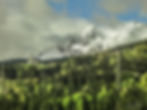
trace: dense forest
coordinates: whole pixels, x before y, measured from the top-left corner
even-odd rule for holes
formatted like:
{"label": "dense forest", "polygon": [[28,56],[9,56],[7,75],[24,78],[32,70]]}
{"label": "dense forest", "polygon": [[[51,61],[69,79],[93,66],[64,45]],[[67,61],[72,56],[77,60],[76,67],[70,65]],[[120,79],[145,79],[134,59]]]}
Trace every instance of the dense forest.
{"label": "dense forest", "polygon": [[55,61],[43,63],[38,62],[26,63],[20,63],[1,65],[0,68],[0,110],[147,110],[147,43],[143,43],[133,46],[123,49],[89,55],[81,56],[66,59],[62,61]]}

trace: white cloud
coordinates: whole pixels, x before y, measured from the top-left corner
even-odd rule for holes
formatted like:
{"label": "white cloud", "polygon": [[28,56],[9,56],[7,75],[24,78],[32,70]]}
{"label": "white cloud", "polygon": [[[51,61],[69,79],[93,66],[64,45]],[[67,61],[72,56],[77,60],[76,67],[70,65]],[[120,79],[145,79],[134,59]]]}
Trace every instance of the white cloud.
{"label": "white cloud", "polygon": [[75,44],[75,46],[73,46],[74,52],[76,48],[78,50],[76,51],[81,51],[84,55],[86,52],[86,54],[94,52],[97,52],[110,49],[115,48],[118,46],[121,46],[128,45],[128,44],[142,41],[147,40],[147,26],[141,23],[133,22],[128,22],[126,23],[122,23],[122,24],[112,28],[112,27],[105,26],[103,27],[96,27],[98,28],[94,29],[95,31],[95,37],[91,38],[93,36],[91,36],[94,31],[92,29],[91,34],[86,34],[86,38],[88,42],[85,46],[84,43],[82,41],[84,41],[85,40],[81,40],[81,42],[80,44]]}
{"label": "white cloud", "polygon": [[2,5],[4,5],[3,12],[0,12],[0,18],[5,17],[2,19],[6,21],[4,22],[0,22],[0,35],[1,33],[0,40],[0,60],[3,60],[11,58],[17,58],[33,56],[37,55],[41,51],[42,51],[47,48],[55,48],[56,44],[60,41],[54,42],[49,39],[54,36],[61,37],[67,36],[70,34],[77,34],[86,26],[90,24],[90,23],[82,19],[73,19],[63,16],[58,16],[50,7],[46,2],[45,0],[10,0],[12,1],[6,0],[1,0]]}
{"label": "white cloud", "polygon": [[147,12],[147,6],[146,8],[147,1],[145,0],[101,0],[99,1],[98,2],[98,6],[100,7],[104,10],[111,14],[119,14],[127,12],[132,10],[136,10],[137,8],[137,12],[138,10],[141,16],[143,15],[146,16]]}
{"label": "white cloud", "polygon": [[[132,35],[129,33],[132,33],[138,36],[139,35],[145,36],[146,34],[145,30],[147,30],[146,26],[140,25],[133,23],[127,23],[122,25],[122,23],[118,23],[117,27],[114,28],[106,26],[105,28],[99,27],[94,24],[89,22],[89,21],[82,19],[78,19],[72,18],[65,16],[61,16],[55,13],[53,9],[48,5],[47,4],[46,0],[0,0],[0,56],[0,61],[13,58],[27,58],[31,56],[35,56],[39,54],[41,52],[48,49],[57,50],[58,43],[60,43],[60,45],[64,45],[70,43],[68,39],[69,36],[73,37],[73,36],[79,40],[78,43],[73,44],[71,47],[71,51],[80,51],[84,53],[86,53],[92,50],[97,50],[97,47],[100,46],[102,41],[104,46],[106,47],[112,44],[113,44],[114,40],[118,39],[120,41],[128,39],[128,37]],[[134,32],[132,31],[136,29],[141,31],[138,32],[136,31]],[[96,38],[90,36],[94,36],[94,34],[96,34]],[[103,37],[106,37],[105,41],[103,41]],[[96,31],[96,33],[92,33]],[[94,31],[92,30],[95,29]],[[81,37],[84,36],[86,37]],[[57,53],[59,52],[54,52]],[[54,55],[57,56],[59,55]]]}

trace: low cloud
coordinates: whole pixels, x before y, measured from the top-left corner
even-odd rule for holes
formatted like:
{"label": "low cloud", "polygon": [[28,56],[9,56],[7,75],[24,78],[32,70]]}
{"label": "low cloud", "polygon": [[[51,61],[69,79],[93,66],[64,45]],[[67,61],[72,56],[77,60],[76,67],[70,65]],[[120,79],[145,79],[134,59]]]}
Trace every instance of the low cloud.
{"label": "low cloud", "polygon": [[[97,47],[102,45],[106,48],[113,43],[116,38],[121,41],[121,39],[125,40],[129,38],[129,36],[139,36],[141,39],[141,36],[145,36],[147,28],[142,24],[139,25],[135,23],[130,24],[130,23],[121,23],[118,21],[112,24],[118,24],[108,28],[107,24],[103,27],[102,25],[98,25],[95,23],[90,22],[81,18],[71,18],[67,16],[58,15],[50,6],[46,0],[0,0],[0,61],[16,58],[23,58],[36,57],[41,53],[45,51],[45,56],[58,56],[59,52],[61,57],[62,56],[58,49],[58,46],[65,46],[69,45],[71,39],[76,39],[76,43],[73,43],[68,49],[72,53],[78,52],[81,53],[86,53],[93,51],[97,51]],[[104,20],[102,24],[108,20],[100,19],[98,17],[98,22]],[[50,50],[54,51],[56,55],[50,54]],[[62,1],[54,1],[57,2],[66,2],[61,0]],[[141,30],[138,33],[137,30]]]}
{"label": "low cloud", "polygon": [[54,48],[57,44],[59,41],[54,42],[50,39],[55,36],[57,37],[57,38],[66,36],[70,34],[77,34],[86,26],[90,24],[90,23],[85,20],[81,19],[72,19],[65,16],[60,16],[55,13],[49,5],[47,5],[47,1],[43,0],[32,0],[11,0],[13,1],[7,0],[1,0],[1,5],[5,7],[0,7],[1,8],[3,8],[3,10],[0,14],[1,21],[0,24],[0,54],[0,60],[3,60],[13,58],[27,58],[31,56],[35,56],[45,49],[48,48]]}

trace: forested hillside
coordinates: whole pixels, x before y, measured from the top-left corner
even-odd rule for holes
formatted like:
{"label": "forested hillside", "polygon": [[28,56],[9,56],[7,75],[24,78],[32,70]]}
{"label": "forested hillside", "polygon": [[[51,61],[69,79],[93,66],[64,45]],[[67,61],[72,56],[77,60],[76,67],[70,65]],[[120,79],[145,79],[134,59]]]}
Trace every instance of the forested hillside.
{"label": "forested hillside", "polygon": [[[119,52],[118,50],[109,52],[100,53],[92,55],[82,56],[71,58],[66,59],[62,61],[56,61],[45,63],[33,62],[35,63],[22,63],[2,65],[0,67],[0,110],[147,110],[147,43],[142,43],[134,46],[123,49]],[[118,73],[122,75],[118,76]]]}

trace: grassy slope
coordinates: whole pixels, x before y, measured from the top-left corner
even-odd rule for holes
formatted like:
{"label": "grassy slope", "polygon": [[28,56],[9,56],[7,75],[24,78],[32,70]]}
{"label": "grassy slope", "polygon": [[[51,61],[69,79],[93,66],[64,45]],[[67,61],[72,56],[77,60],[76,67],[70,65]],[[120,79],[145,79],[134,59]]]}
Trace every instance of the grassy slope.
{"label": "grassy slope", "polygon": [[32,64],[14,64],[0,67],[0,73],[1,77],[0,82],[0,107],[3,110],[109,110],[143,110],[147,109],[147,68],[147,43],[143,43],[133,47],[127,48],[121,51],[121,82],[120,87],[118,90],[116,81],[117,67],[117,51],[107,52],[100,54],[91,55],[72,58],[59,62],[52,62],[45,64],[36,63]]}

